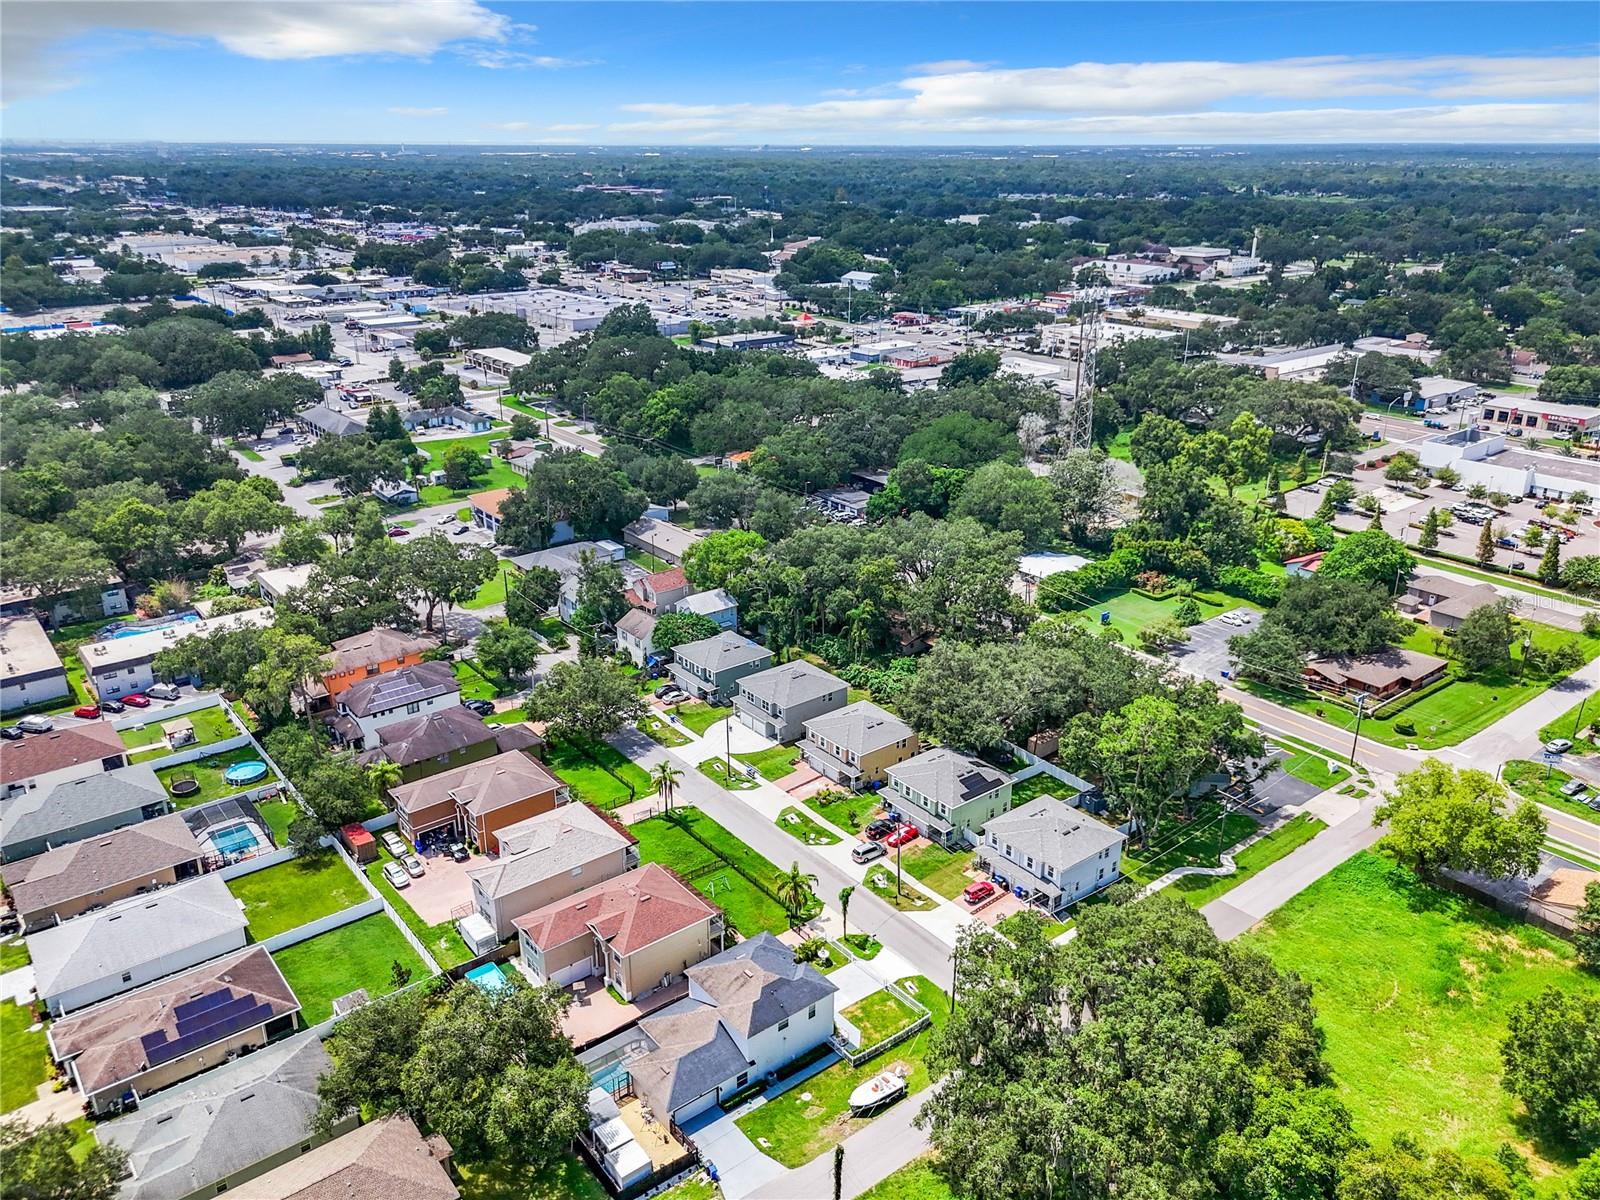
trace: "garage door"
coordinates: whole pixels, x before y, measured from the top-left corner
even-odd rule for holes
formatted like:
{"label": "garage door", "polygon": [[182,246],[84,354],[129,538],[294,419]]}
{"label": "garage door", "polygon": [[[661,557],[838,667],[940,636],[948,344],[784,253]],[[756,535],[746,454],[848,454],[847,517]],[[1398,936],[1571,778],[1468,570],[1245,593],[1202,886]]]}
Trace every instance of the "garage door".
{"label": "garage door", "polygon": [[568,985],[593,974],[595,970],[591,959],[586,959],[554,972],[549,981],[559,985]]}

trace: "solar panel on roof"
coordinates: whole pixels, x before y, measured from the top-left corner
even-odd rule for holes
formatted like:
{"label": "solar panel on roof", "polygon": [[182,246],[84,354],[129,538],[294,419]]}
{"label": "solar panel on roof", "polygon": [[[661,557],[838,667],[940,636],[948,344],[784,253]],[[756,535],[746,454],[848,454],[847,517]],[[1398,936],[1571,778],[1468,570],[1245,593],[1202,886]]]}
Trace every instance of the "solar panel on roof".
{"label": "solar panel on roof", "polygon": [[272,1004],[258,1001],[246,995],[226,1007],[215,1010],[218,1015],[208,1023],[191,1029],[168,1041],[163,1030],[140,1038],[148,1066],[153,1068],[216,1042],[234,1033],[260,1025],[271,1019],[273,1013]]}
{"label": "solar panel on roof", "polygon": [[190,1001],[175,1006],[173,1012],[180,1025],[189,1018],[228,1003],[234,998],[232,988],[222,987]]}

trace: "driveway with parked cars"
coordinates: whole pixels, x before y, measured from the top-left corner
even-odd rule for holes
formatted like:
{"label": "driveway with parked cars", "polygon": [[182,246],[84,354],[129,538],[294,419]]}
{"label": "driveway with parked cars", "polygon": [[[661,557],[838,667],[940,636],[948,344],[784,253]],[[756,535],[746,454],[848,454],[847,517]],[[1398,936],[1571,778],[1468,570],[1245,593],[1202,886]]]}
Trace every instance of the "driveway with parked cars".
{"label": "driveway with parked cars", "polygon": [[1227,643],[1231,637],[1255,631],[1259,626],[1259,614],[1249,609],[1233,609],[1187,629],[1188,640],[1170,651],[1170,656],[1183,670],[1202,678],[1222,683],[1222,672],[1228,668],[1229,658]]}

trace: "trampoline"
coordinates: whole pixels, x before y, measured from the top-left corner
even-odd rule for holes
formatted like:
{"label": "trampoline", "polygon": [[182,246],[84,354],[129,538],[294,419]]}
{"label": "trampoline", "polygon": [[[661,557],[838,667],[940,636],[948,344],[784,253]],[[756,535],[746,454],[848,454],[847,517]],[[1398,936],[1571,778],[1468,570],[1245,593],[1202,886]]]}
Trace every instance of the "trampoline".
{"label": "trampoline", "polygon": [[268,772],[267,764],[259,760],[247,760],[230,766],[224,773],[224,779],[227,784],[236,786],[249,784],[264,778]]}
{"label": "trampoline", "polygon": [[193,776],[172,779],[168,785],[168,789],[173,796],[181,798],[197,794],[200,790],[200,784]]}

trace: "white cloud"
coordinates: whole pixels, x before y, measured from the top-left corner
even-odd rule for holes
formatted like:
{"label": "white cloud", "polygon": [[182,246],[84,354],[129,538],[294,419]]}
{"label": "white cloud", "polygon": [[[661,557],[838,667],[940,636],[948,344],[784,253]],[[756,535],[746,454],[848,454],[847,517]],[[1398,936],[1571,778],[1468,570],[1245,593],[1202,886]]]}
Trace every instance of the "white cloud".
{"label": "white cloud", "polygon": [[444,106],[426,107],[404,106],[390,106],[387,111],[392,114],[401,116],[430,118],[445,116],[450,110]]}
{"label": "white cloud", "polygon": [[424,4],[398,4],[385,0],[203,0],[81,0],[75,3],[9,0],[0,6],[4,21],[3,65],[6,101],[72,86],[78,81],[72,72],[73,51],[92,49],[91,36],[130,31],[213,41],[239,56],[271,60],[301,60],[332,56],[387,54],[424,57],[447,45],[465,41],[500,42],[515,28],[509,19],[472,0],[431,0]]}
{"label": "white cloud", "polygon": [[909,70],[920,75],[933,75],[981,70],[994,66],[993,62],[982,62],[965,59],[947,59],[912,65]]}
{"label": "white cloud", "polygon": [[518,132],[532,128],[532,123],[527,121],[506,121],[486,124],[485,128],[511,132]]}
{"label": "white cloud", "polygon": [[888,90],[866,89],[854,96],[826,93],[815,102],[775,104],[633,103],[621,107],[645,119],[612,124],[610,132],[625,137],[745,140],[926,141],[1012,139],[1091,141],[1590,141],[1600,134],[1600,114],[1592,103],[1561,103],[1566,97],[1592,97],[1600,63],[1594,55],[1517,57],[1437,56],[1385,59],[1330,56],[1254,62],[1079,63],[1062,67],[995,69],[964,63],[932,63]]}
{"label": "white cloud", "polygon": [[547,55],[540,55],[494,47],[475,47],[465,52],[476,65],[489,69],[547,69],[552,70],[585,67],[595,65],[598,60],[572,59]]}

